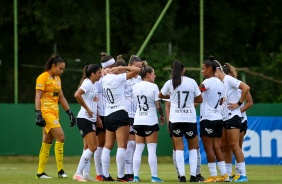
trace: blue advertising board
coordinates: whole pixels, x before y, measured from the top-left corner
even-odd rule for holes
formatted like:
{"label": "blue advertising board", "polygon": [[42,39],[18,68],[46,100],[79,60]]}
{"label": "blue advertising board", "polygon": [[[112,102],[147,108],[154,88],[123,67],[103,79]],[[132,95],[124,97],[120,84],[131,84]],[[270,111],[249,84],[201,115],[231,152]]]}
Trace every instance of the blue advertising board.
{"label": "blue advertising board", "polygon": [[[273,117],[255,116],[248,116],[248,129],[244,139],[243,145],[242,149],[245,157],[246,164],[282,164],[282,117],[278,116]],[[200,137],[199,138],[199,142],[202,160],[202,165],[207,163],[206,155]],[[186,138],[184,141],[185,151],[184,149],[185,163],[188,164],[189,162],[189,155],[187,143]]]}

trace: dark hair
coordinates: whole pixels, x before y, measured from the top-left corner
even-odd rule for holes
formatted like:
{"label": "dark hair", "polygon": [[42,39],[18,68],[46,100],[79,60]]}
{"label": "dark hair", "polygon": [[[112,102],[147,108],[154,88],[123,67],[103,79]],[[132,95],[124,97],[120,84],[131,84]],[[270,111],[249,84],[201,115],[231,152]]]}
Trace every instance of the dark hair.
{"label": "dark hair", "polygon": [[52,64],[58,65],[56,64],[59,63],[64,63],[64,61],[58,54],[55,54],[51,55],[51,56],[47,61],[45,64],[45,70],[47,71],[52,68]]}
{"label": "dark hair", "polygon": [[229,73],[232,77],[237,78],[237,73],[236,68],[229,64],[230,63],[225,63],[223,67],[221,68],[223,68],[223,72],[228,75]]}
{"label": "dark hair", "polygon": [[215,73],[216,71],[216,66],[217,68],[216,63],[214,57],[215,56],[209,56],[209,57],[205,62],[204,60],[204,65],[208,67],[211,67],[213,72]]}
{"label": "dark hair", "polygon": [[100,53],[101,57],[100,62],[103,63],[108,61],[113,58],[113,57],[109,55],[108,56],[106,52],[102,52]]}
{"label": "dark hair", "polygon": [[131,65],[135,62],[142,62],[141,58],[136,55],[131,55],[130,59],[129,60],[129,64]]}
{"label": "dark hair", "polygon": [[123,55],[118,55],[117,57],[117,61],[116,61],[114,66],[116,67],[119,66],[127,66],[127,64],[125,60],[123,59]]}
{"label": "dark hair", "polygon": [[83,73],[80,83],[78,87],[80,87],[84,80],[85,79],[90,77],[92,73],[96,73],[100,68],[101,67],[96,64],[89,64],[91,65],[86,65],[83,69]]}
{"label": "dark hair", "polygon": [[141,69],[139,74],[143,80],[145,78],[147,73],[152,73],[154,69],[150,66],[148,65],[146,61],[142,61],[142,64]]}
{"label": "dark hair", "polygon": [[181,83],[181,78],[183,74],[184,69],[184,65],[180,62],[177,60],[175,60],[172,65],[171,70],[172,68],[172,80],[173,88],[176,89]]}

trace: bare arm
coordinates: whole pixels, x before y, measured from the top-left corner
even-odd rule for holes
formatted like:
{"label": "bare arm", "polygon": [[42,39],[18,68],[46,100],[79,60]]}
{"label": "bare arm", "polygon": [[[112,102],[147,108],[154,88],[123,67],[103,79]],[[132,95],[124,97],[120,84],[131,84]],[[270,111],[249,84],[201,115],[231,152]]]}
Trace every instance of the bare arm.
{"label": "bare arm", "polygon": [[246,102],[244,106],[239,110],[242,112],[244,112],[253,106],[253,100],[251,95],[249,91],[248,94],[246,96]]}
{"label": "bare arm", "polygon": [[249,92],[250,88],[246,83],[242,82],[241,82],[239,86],[239,90],[240,88],[242,90],[240,99],[239,100],[242,104],[246,99],[246,97]]}
{"label": "bare arm", "polygon": [[92,118],[93,113],[86,104],[82,97],[82,96],[85,92],[80,88],[75,92],[74,96],[79,104],[84,108],[85,108],[90,118],[91,116]]}
{"label": "bare arm", "polygon": [[69,110],[70,108],[67,101],[64,96],[63,93],[62,89],[60,90],[59,101],[61,105],[65,111]]}
{"label": "bare arm", "polygon": [[203,101],[201,93],[200,95],[194,98],[194,102],[197,103],[202,103]]}
{"label": "bare arm", "polygon": [[43,91],[38,89],[36,89],[35,102],[35,110],[41,110],[41,98],[43,94]]}
{"label": "bare arm", "polygon": [[111,73],[119,73],[116,71],[121,70],[127,70],[128,72],[126,74],[126,79],[130,79],[135,76],[140,72],[140,68],[132,66],[117,66],[119,67],[115,67],[111,69]]}
{"label": "bare arm", "polygon": [[161,125],[163,125],[165,121],[163,109],[161,103],[161,101],[159,100],[157,101],[156,102],[156,106],[157,110],[160,115],[160,118],[159,118],[161,122]]}
{"label": "bare arm", "polygon": [[169,99],[170,97],[170,95],[166,94],[168,95],[163,95],[160,91],[158,97],[164,99]]}

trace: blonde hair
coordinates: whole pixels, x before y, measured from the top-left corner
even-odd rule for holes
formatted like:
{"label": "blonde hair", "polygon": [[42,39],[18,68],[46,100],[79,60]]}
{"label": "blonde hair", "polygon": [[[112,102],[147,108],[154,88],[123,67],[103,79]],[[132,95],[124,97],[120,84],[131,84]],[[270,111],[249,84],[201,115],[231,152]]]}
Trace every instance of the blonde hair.
{"label": "blonde hair", "polygon": [[225,63],[223,67],[223,71],[225,74],[230,75],[235,78],[237,78],[237,73],[236,68],[229,64],[230,63]]}

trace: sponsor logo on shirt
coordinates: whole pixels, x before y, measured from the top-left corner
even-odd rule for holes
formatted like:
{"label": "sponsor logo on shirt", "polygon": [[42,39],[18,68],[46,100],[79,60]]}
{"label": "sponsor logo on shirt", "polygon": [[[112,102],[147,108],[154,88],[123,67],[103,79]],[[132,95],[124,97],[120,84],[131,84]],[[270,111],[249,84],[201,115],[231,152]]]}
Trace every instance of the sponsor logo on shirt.
{"label": "sponsor logo on shirt", "polygon": [[189,114],[187,113],[192,113],[192,111],[188,109],[177,109],[176,108],[175,113],[184,113]]}
{"label": "sponsor logo on shirt", "polygon": [[148,116],[148,112],[139,112],[139,116]]}
{"label": "sponsor logo on shirt", "polygon": [[42,87],[42,84],[37,84],[37,87]]}

